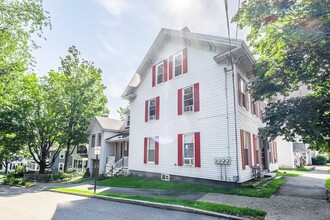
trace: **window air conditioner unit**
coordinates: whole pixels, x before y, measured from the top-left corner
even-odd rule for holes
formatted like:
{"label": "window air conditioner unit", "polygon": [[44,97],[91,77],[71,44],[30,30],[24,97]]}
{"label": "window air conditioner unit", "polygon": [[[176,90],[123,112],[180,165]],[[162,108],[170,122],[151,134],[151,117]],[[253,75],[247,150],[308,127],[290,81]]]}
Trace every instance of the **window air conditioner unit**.
{"label": "window air conditioner unit", "polygon": [[150,117],[149,115],[149,120],[155,120],[155,115],[151,115]]}
{"label": "window air conditioner unit", "polygon": [[170,175],[168,174],[161,174],[161,180],[164,181],[170,181]]}
{"label": "window air conditioner unit", "polygon": [[184,164],[187,165],[193,165],[194,163],[194,159],[190,158],[184,158]]}
{"label": "window air conditioner unit", "polygon": [[193,106],[192,105],[190,106],[185,106],[184,108],[184,112],[192,112],[193,110]]}

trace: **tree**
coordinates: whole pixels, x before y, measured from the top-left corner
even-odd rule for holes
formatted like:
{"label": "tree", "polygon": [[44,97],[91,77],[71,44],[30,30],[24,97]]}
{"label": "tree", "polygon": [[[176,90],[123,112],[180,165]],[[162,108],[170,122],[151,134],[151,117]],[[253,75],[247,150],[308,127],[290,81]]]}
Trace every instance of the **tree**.
{"label": "tree", "polygon": [[[330,152],[330,77],[329,73],[330,61],[330,9],[328,0],[304,0],[300,1],[288,0],[251,0],[244,3],[233,19],[241,27],[252,27],[247,39],[254,52],[259,57],[254,66],[254,74],[258,77],[251,85],[255,100],[267,99],[268,103],[262,120],[267,124],[262,134],[273,139],[282,134],[286,140],[293,141],[298,137],[316,149],[326,149]],[[288,98],[291,92],[295,91],[302,85],[308,86],[310,94],[306,96],[292,98]]]}
{"label": "tree", "polygon": [[54,103],[57,107],[57,117],[66,123],[62,130],[63,136],[59,143],[61,145],[66,145],[66,150],[64,168],[64,172],[67,172],[68,163],[68,159],[78,145],[87,143],[88,139],[86,131],[92,118],[97,115],[103,116],[107,116],[109,112],[106,106],[107,100],[106,96],[103,94],[106,87],[102,84],[101,73],[102,73],[101,69],[95,67],[93,63],[80,58],[80,52],[73,46],[68,49],[69,54],[65,58],[61,58],[61,66],[58,72],[52,71],[47,79],[48,83],[52,88],[48,90],[52,95]]}
{"label": "tree", "polygon": [[120,114],[120,120],[125,120],[126,115],[126,111],[129,109],[129,105],[125,106],[127,107],[118,107],[120,108],[116,111]]}
{"label": "tree", "polygon": [[[46,26],[50,26],[50,20],[42,6],[42,1],[36,0],[15,0],[11,1],[5,0],[0,0],[0,77],[0,161],[4,160],[7,163],[19,156],[24,148],[26,142],[22,138],[23,128],[17,119],[21,118],[24,112],[19,99],[25,99],[25,93],[21,91],[24,81],[23,72],[25,72],[32,62],[31,49],[38,47],[31,38],[35,35],[42,37],[42,29]],[[18,97],[19,93],[23,97]]]}
{"label": "tree", "polygon": [[43,10],[42,1],[40,0],[0,0],[0,42],[0,46],[1,50],[0,55],[0,76],[11,72],[18,71],[20,72],[26,69],[33,60],[30,52],[32,48],[37,48],[37,46],[32,39],[32,35],[35,34],[40,37],[42,36],[42,29],[46,26],[50,26],[50,19],[47,15],[47,12]]}

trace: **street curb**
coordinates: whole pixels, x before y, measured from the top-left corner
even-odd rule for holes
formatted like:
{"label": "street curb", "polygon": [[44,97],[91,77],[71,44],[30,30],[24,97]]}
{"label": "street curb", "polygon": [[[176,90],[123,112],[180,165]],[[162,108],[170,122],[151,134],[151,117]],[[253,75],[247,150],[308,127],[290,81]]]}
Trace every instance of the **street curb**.
{"label": "street curb", "polygon": [[233,220],[250,220],[250,218],[247,218],[235,216],[227,214],[219,213],[208,211],[192,208],[183,206],[167,204],[151,202],[147,201],[129,199],[113,197],[98,195],[92,195],[69,192],[61,191],[50,189],[48,191],[66,194],[80,196],[89,198],[100,199],[110,201],[125,203],[139,205],[156,208],[168,210],[172,210],[177,211],[186,212],[211,216],[216,217],[221,217]]}

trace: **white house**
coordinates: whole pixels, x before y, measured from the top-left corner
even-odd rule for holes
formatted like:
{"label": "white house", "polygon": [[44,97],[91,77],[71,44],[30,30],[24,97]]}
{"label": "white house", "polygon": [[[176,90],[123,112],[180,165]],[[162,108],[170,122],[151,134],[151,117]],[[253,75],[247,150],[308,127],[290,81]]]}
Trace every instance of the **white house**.
{"label": "white house", "polygon": [[[90,124],[88,129],[89,137],[88,162],[88,166],[90,171],[92,175],[102,174],[107,175],[113,174],[114,176],[117,171],[128,166],[128,147],[129,149],[128,139],[129,117],[124,121],[117,120],[104,117],[94,117]],[[96,145],[100,147],[100,153],[98,156],[98,160],[96,160],[95,149]]]}
{"label": "white house", "polygon": [[247,83],[254,78],[252,71],[253,58],[244,41],[232,39],[230,46],[227,38],[190,32],[187,27],[180,31],[167,29],[162,29],[143,60],[121,97],[130,101],[130,127],[129,172],[134,175],[179,180],[236,182],[241,183],[253,178],[252,171],[254,166],[259,165],[267,171],[277,170],[277,147],[275,142],[269,143],[258,138],[258,129],[264,126],[260,119],[264,104],[252,100],[246,88]]}

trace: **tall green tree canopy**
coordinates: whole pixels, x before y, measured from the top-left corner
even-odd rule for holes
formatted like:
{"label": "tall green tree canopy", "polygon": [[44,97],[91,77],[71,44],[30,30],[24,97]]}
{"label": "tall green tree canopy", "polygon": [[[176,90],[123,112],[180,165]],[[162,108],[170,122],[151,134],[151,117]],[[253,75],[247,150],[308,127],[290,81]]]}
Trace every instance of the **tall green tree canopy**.
{"label": "tall green tree canopy", "polygon": [[103,116],[107,116],[109,112],[106,106],[107,102],[107,98],[104,94],[105,87],[102,82],[101,74],[102,72],[100,68],[95,67],[93,63],[80,57],[80,52],[73,46],[68,49],[69,55],[61,59],[61,66],[58,72],[52,71],[46,79],[50,87],[48,91],[51,95],[56,108],[58,112],[57,117],[67,124],[62,131],[64,135],[59,144],[62,145],[66,145],[66,154],[64,167],[64,171],[67,171],[67,167],[68,157],[77,146],[88,142],[87,130],[91,120],[95,115]]}
{"label": "tall green tree canopy", "polygon": [[50,19],[47,15],[47,12],[43,10],[42,0],[0,0],[0,52],[0,75],[7,74],[13,71],[21,71],[28,67],[32,60],[31,49],[36,48],[37,46],[32,37],[35,35],[41,37],[42,35],[42,29],[46,26],[50,26]]}
{"label": "tall green tree canopy", "polygon": [[[247,39],[254,52],[258,57],[254,67],[254,74],[258,77],[251,86],[256,100],[268,99],[269,102],[263,119],[266,124],[263,134],[273,138],[283,135],[286,140],[293,141],[298,136],[305,142],[311,144],[314,148],[330,150],[330,74],[330,13],[329,0],[249,0],[243,4],[233,19],[241,28],[250,26],[251,30]],[[290,93],[297,90],[302,85],[307,86],[310,92],[308,96],[289,97]]]}
{"label": "tall green tree canopy", "polygon": [[24,86],[26,81],[24,74],[33,60],[31,54],[31,50],[37,47],[32,38],[35,36],[42,37],[42,29],[46,26],[50,26],[50,20],[43,8],[41,0],[0,0],[0,89],[0,161],[11,161],[20,153],[23,146],[27,143],[24,137],[24,126],[19,121],[25,114],[23,105],[28,98],[25,92],[26,87]]}

